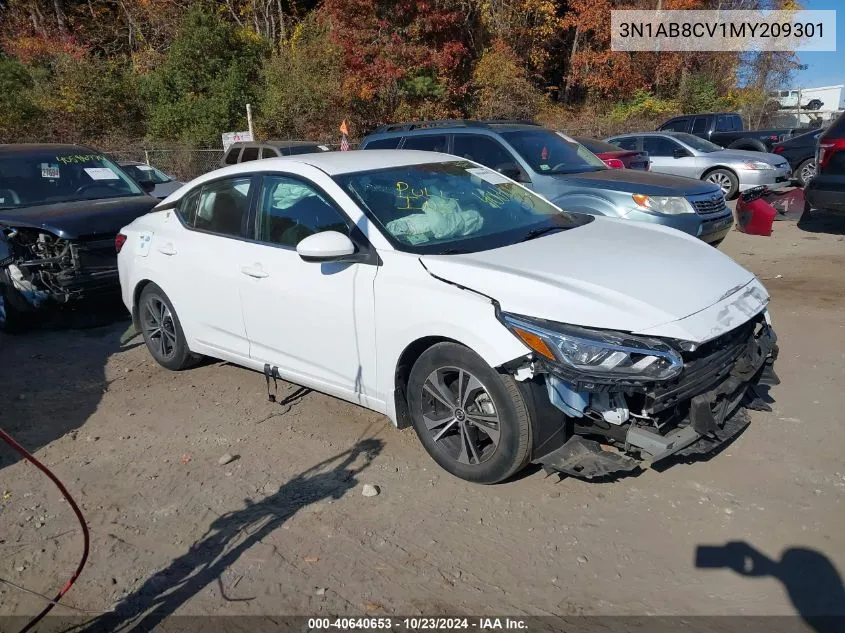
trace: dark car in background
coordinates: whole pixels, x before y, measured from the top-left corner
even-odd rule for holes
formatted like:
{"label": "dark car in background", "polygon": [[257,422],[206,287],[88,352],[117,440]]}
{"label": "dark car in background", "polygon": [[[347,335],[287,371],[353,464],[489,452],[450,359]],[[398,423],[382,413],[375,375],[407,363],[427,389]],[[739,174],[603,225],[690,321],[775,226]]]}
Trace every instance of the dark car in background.
{"label": "dark car in background", "polygon": [[163,199],[181,187],[184,184],[173,177],[152,166],[142,162],[130,161],[122,161],[118,163],[130,176],[143,186],[147,182],[152,183],[152,187],[151,195],[159,199]]}
{"label": "dark car in background", "polygon": [[795,128],[755,130],[745,130],[741,116],[737,113],[723,112],[721,113],[700,113],[675,117],[665,122],[657,128],[657,131],[672,131],[692,134],[708,140],[724,148],[769,152],[774,145],[792,137]]}
{"label": "dark car in background", "polygon": [[646,152],[628,150],[622,149],[605,141],[583,137],[573,137],[576,141],[584,146],[601,159],[608,167],[616,169],[624,168],[648,171],[650,164],[649,157]]}
{"label": "dark car in background", "polygon": [[330,151],[329,146],[311,141],[271,141],[258,142],[236,142],[229,146],[220,162],[220,167],[256,160],[286,156]]}
{"label": "dark car in background", "polygon": [[119,287],[115,241],[121,228],[154,207],[159,201],[148,194],[142,186],[102,153],[84,146],[49,144],[36,145],[0,145],[0,330],[11,330],[23,324],[29,314],[53,305],[65,303],[94,295],[118,291]]}
{"label": "dark car in background", "polygon": [[815,177],[809,182],[804,191],[806,201],[813,208],[845,214],[845,113],[842,113],[827,130],[820,136],[817,148],[816,159],[817,168]]}
{"label": "dark car in background", "polygon": [[361,142],[360,149],[409,149],[446,153],[468,159],[486,167],[478,170],[479,178],[491,182],[505,176],[522,184],[567,211],[656,224],[677,229],[717,246],[733,225],[733,217],[718,186],[691,179],[630,169],[610,169],[593,153],[570,137],[532,122],[506,121],[445,120],[441,121],[423,121],[384,125],[376,129]]}
{"label": "dark car in background", "polygon": [[824,130],[816,129],[809,132],[795,136],[783,142],[776,145],[772,148],[772,153],[781,155],[788,161],[792,170],[793,178],[800,186],[804,186],[814,177],[816,170],[815,154],[819,138]]}

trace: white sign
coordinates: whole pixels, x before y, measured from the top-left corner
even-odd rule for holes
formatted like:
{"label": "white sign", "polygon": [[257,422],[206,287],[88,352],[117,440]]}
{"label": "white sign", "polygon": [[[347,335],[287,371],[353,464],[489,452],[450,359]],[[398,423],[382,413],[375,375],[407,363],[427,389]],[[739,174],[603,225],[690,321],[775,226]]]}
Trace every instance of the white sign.
{"label": "white sign", "polygon": [[104,168],[85,168],[84,170],[92,180],[119,180],[119,176],[111,169],[106,167]]}
{"label": "white sign", "polygon": [[253,138],[251,132],[247,131],[241,132],[226,132],[221,135],[224,151],[227,151],[232,144],[238,142],[252,142]]}

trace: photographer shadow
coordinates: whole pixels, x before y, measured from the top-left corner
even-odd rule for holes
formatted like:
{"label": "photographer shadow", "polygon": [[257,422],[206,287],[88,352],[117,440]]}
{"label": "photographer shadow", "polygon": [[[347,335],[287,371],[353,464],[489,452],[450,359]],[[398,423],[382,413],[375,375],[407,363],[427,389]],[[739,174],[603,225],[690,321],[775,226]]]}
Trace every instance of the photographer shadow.
{"label": "photographer shadow", "polygon": [[774,577],[783,584],[797,612],[811,629],[817,633],[841,633],[845,628],[845,589],[842,578],[833,563],[821,552],[809,548],[791,547],[783,552],[779,561],[770,558],[743,540],[719,546],[701,546],[697,548],[695,566],[700,569],[730,569],[739,575],[751,578]]}

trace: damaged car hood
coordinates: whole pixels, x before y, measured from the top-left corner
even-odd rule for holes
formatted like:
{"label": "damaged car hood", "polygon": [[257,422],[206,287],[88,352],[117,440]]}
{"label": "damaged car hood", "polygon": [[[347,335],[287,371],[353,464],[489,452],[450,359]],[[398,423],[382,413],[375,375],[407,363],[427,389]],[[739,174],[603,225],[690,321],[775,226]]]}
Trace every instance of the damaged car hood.
{"label": "damaged car hood", "polygon": [[0,209],[0,224],[12,227],[28,227],[46,231],[64,239],[76,239],[83,236],[108,235],[115,235],[121,228],[152,209],[159,201],[152,197],[143,195],[116,198],[85,200],[16,208]]}
{"label": "damaged car hood", "polygon": [[421,256],[421,262],[431,274],[443,280],[483,294],[497,301],[503,311],[587,327],[618,330],[703,342],[734,328],[765,309],[769,296],[754,275],[714,248],[675,230],[597,217],[594,222],[569,230],[501,248],[469,254]]}

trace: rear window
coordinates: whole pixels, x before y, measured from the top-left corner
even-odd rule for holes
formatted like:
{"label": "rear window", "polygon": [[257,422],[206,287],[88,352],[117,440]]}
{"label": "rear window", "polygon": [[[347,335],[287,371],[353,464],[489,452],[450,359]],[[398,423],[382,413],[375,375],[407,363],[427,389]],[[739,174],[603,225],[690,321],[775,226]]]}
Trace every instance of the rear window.
{"label": "rear window", "polygon": [[440,152],[447,152],[447,140],[445,135],[421,135],[417,136],[406,137],[403,148],[407,149]]}
{"label": "rear window", "polygon": [[595,154],[598,154],[608,152],[616,152],[620,151],[620,148],[608,142],[600,140],[582,137],[574,137],[575,140]]}
{"label": "rear window", "polygon": [[683,118],[671,121],[663,125],[659,130],[666,131],[672,131],[687,132],[688,126],[690,119],[688,118]]}
{"label": "rear window", "polygon": [[823,136],[824,139],[840,139],[845,138],[845,113],[843,113],[833,122],[827,132]]}
{"label": "rear window", "polygon": [[363,149],[394,149],[398,148],[401,137],[396,137],[390,138],[377,139],[367,143]]}

